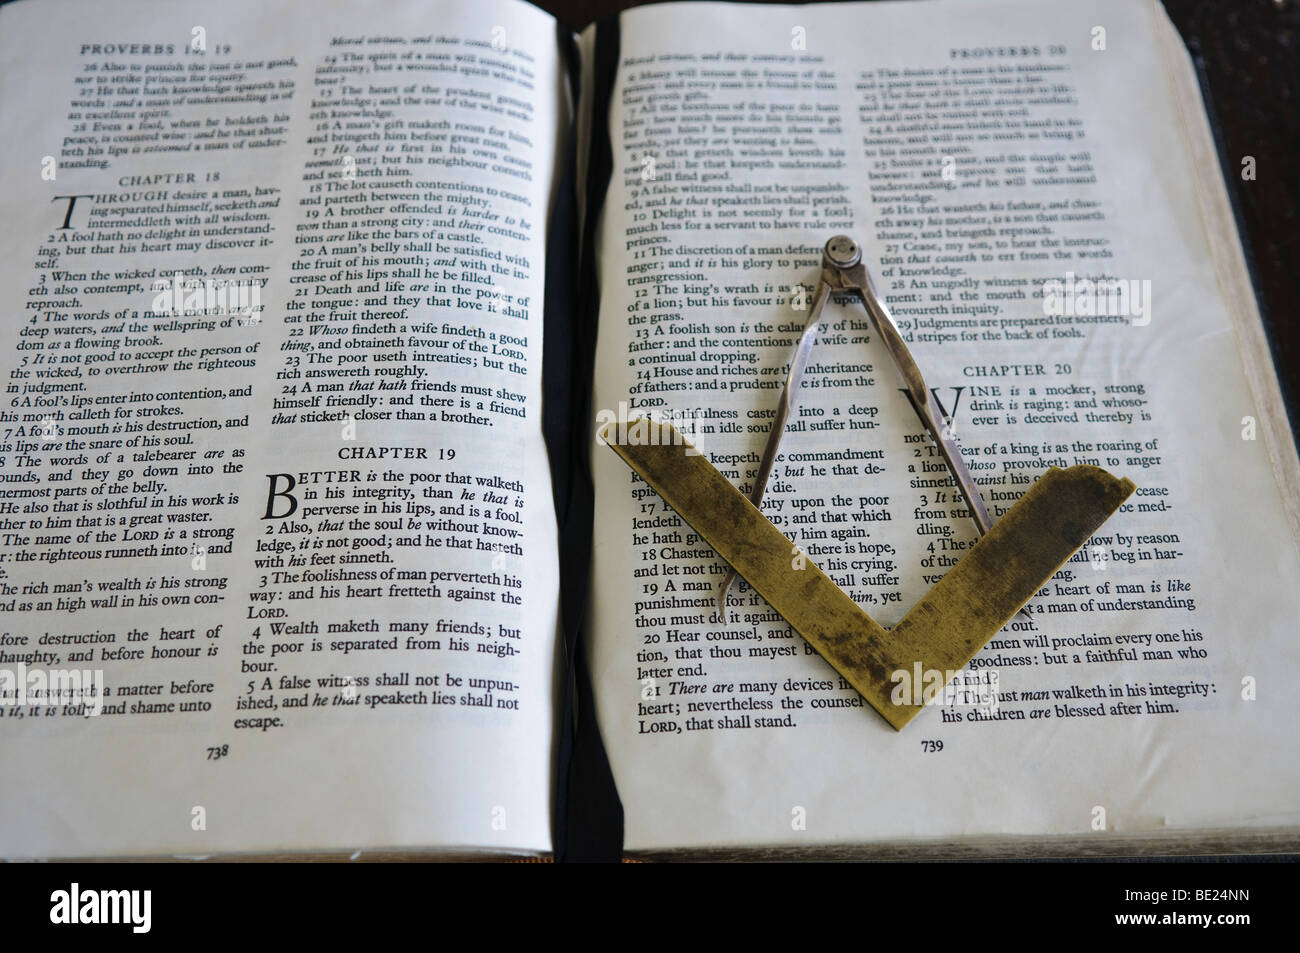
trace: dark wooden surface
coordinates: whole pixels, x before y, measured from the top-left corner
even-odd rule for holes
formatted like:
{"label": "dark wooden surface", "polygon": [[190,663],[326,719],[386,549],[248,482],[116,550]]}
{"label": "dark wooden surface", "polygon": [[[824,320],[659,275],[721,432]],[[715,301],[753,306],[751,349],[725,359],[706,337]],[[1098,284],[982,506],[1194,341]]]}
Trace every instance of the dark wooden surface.
{"label": "dark wooden surface", "polygon": [[[1258,298],[1294,428],[1300,421],[1296,400],[1300,395],[1300,238],[1300,164],[1295,160],[1300,141],[1300,0],[1162,0],[1193,56],[1199,61],[1211,119],[1217,135],[1231,197],[1236,208]],[[596,19],[641,4],[630,0],[533,0],[577,30]],[[1240,175],[1242,157],[1249,155],[1256,159],[1256,180],[1243,182]]]}

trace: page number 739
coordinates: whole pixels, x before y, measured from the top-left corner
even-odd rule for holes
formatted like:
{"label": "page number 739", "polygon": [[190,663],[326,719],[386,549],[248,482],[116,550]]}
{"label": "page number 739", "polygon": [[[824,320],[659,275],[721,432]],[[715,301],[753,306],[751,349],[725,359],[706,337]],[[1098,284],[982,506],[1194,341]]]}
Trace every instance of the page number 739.
{"label": "page number 739", "polygon": [[943,751],[943,740],[921,740],[922,753],[933,753]]}

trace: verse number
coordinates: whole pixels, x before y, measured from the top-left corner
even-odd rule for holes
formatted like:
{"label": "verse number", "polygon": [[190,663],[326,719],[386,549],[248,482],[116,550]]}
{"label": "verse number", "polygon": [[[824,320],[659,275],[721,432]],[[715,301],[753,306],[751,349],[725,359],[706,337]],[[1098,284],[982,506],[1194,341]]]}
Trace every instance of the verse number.
{"label": "verse number", "polygon": [[921,740],[922,753],[931,753],[938,752],[943,750],[943,740]]}
{"label": "verse number", "polygon": [[218,760],[229,755],[229,744],[223,744],[223,745],[206,748],[207,754],[207,760]]}

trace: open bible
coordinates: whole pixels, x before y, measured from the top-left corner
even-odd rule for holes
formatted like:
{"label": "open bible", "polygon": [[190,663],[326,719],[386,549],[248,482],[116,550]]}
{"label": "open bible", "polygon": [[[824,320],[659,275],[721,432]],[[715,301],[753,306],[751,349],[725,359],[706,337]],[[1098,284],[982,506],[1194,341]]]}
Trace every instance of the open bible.
{"label": "open bible", "polygon": [[[19,1],[0,8],[0,87],[4,426],[0,460],[0,854],[10,857],[576,852],[816,851],[859,855],[1269,850],[1300,844],[1300,742],[1294,734],[1300,468],[1190,60],[1158,2],[937,1],[805,6],[663,5],[635,9],[579,33],[517,0],[220,5]],[[945,696],[896,733],[741,580],[726,619],[714,607],[726,564],[595,436],[602,427],[647,415],[670,421],[740,489],[750,490],[826,239],[851,234],[943,410],[994,519],[1051,465],[1096,464],[1137,483],[1136,494],[969,665],[980,701]],[[791,541],[887,629],[972,547],[975,527],[864,313],[830,302],[761,508]]]}

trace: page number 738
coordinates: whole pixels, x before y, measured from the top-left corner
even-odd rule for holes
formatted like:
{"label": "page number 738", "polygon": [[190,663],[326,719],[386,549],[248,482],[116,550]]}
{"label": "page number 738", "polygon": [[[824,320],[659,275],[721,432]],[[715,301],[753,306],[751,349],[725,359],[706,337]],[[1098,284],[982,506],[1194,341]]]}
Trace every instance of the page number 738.
{"label": "page number 738", "polygon": [[921,740],[922,753],[935,753],[943,750],[943,740]]}

